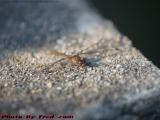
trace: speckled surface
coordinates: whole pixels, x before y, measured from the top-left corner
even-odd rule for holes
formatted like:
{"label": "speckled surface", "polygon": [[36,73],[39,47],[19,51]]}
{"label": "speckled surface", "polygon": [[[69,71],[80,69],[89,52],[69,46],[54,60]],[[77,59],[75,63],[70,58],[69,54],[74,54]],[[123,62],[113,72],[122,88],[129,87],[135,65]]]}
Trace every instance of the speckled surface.
{"label": "speckled surface", "polygon": [[[56,1],[49,3],[27,3],[27,5],[18,3],[14,4],[8,3],[4,3],[0,10],[0,13],[3,13],[0,26],[5,28],[0,30],[0,86],[0,114],[18,114],[23,115],[31,113],[37,115],[42,114],[66,114],[73,115],[75,119],[92,119],[96,120],[103,119],[131,120],[148,119],[157,119],[160,112],[160,97],[159,93],[160,79],[160,70],[142,55],[137,49],[133,47],[130,40],[119,32],[110,21],[101,18],[88,8],[85,3],[78,1],[75,2]],[[80,57],[85,59],[87,64],[84,68],[80,68],[62,56],[51,55],[50,52],[55,50],[70,55],[76,55],[81,51]],[[64,58],[65,59],[53,65],[57,60]],[[79,8],[79,4],[83,5],[84,8]],[[8,13],[11,9],[14,13]]]}

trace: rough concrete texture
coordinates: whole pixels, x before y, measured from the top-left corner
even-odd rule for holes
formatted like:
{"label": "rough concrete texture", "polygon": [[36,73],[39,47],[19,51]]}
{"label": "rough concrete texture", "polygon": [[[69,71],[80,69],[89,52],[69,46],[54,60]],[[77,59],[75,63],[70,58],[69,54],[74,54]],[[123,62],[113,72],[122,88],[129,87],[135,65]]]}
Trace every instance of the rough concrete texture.
{"label": "rough concrete texture", "polygon": [[[154,120],[160,118],[160,70],[141,54],[137,49],[133,47],[130,40],[119,32],[110,21],[104,19],[97,15],[95,11],[90,9],[85,2],[78,0],[74,1],[68,0],[69,1],[62,0],[58,1],[56,0],[51,2],[19,2],[21,3],[3,2],[0,6],[0,60],[0,114],[14,114],[23,115],[30,114],[37,115],[42,114],[47,115],[51,114],[60,115],[73,115],[75,120]],[[52,54],[50,53],[55,50],[70,55],[76,55],[81,52],[80,57],[85,59],[85,67],[81,68],[72,62],[68,57]],[[61,62],[54,63],[60,59],[64,59]]]}

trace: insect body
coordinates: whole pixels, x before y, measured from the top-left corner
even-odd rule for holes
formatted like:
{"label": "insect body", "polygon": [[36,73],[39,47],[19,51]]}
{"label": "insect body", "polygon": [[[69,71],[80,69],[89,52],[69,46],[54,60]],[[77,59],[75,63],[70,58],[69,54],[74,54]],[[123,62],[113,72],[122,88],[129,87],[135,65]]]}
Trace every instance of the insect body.
{"label": "insect body", "polygon": [[[83,58],[78,55],[83,54],[87,54],[87,51],[86,53],[82,52],[86,50],[90,47],[88,47],[85,49],[80,51],[75,55],[68,55],[64,53],[56,51],[54,51],[50,52],[50,55],[59,56],[63,56],[63,58],[57,61],[52,64],[53,65],[65,59],[67,59],[67,60],[80,68],[83,68],[89,64],[87,63],[86,59]],[[103,40],[104,39],[99,39],[101,40],[97,42],[91,45],[91,46],[96,45],[99,43],[101,43],[99,42]],[[98,51],[90,51],[90,53],[94,53]]]}
{"label": "insect body", "polygon": [[56,51],[53,51],[49,54],[57,56],[61,56],[65,57],[53,63],[53,65],[65,59],[67,59],[67,60],[75,65],[76,65],[80,68],[84,68],[87,64],[85,59],[80,57],[79,55],[67,55],[67,54]]}

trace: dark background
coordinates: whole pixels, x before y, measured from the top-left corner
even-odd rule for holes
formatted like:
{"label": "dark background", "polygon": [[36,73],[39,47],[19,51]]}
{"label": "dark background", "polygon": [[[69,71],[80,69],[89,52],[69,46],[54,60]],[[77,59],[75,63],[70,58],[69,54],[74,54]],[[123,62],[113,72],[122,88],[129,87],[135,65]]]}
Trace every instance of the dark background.
{"label": "dark background", "polygon": [[160,45],[159,47],[160,41],[160,23],[159,25],[160,19],[160,13],[159,6],[160,4],[156,1],[150,0],[152,1],[138,0],[140,1],[130,0],[91,0],[92,4],[96,7],[100,14],[102,14],[105,18],[109,19],[114,22],[114,23],[119,30],[120,32],[129,37],[132,41],[133,45],[141,51],[144,55],[146,57],[150,60],[156,65],[160,68]]}

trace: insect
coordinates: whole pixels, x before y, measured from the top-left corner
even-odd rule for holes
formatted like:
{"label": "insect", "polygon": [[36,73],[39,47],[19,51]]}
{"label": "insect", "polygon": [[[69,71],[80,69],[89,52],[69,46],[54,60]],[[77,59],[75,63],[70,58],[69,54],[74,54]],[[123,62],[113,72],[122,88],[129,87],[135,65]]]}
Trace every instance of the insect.
{"label": "insect", "polygon": [[68,55],[64,53],[56,51],[52,51],[51,54],[57,56],[61,56],[65,57],[57,61],[52,64],[53,65],[65,59],[67,59],[67,60],[80,68],[83,68],[87,65],[86,60],[78,55]]}
{"label": "insect", "polygon": [[[82,52],[88,49],[90,47],[85,48],[87,49],[82,50],[76,54],[74,55],[70,55],[54,50],[56,51],[52,51],[51,50],[50,55],[58,56],[62,56],[63,58],[51,64],[54,65],[59,62],[63,61],[65,59],[75,65],[80,68],[83,68],[87,66],[88,64],[87,60],[84,58],[80,57],[81,54],[87,54],[91,53],[89,54],[94,53],[98,51],[92,51],[84,53]],[[95,45],[101,41],[99,41],[95,43],[91,45],[91,46]]]}

